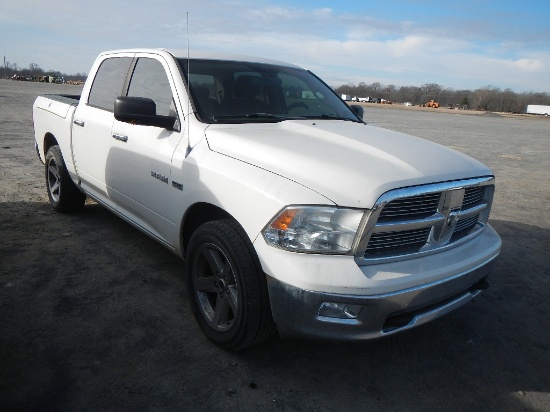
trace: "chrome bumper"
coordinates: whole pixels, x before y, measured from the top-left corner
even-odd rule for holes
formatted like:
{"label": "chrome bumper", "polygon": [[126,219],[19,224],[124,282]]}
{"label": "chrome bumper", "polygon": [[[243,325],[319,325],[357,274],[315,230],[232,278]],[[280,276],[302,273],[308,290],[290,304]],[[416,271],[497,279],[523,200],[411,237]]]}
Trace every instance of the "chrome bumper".
{"label": "chrome bumper", "polygon": [[[365,296],[334,294],[303,290],[281,282],[268,276],[268,286],[271,302],[273,317],[282,336],[296,336],[322,338],[336,340],[367,340],[382,337],[418,326],[444,315],[463,305],[474,298],[489,286],[488,278],[494,268],[492,260],[473,269],[443,280],[413,288],[385,294]],[[320,315],[320,307],[327,303],[335,303],[354,308],[351,316],[331,317]]]}

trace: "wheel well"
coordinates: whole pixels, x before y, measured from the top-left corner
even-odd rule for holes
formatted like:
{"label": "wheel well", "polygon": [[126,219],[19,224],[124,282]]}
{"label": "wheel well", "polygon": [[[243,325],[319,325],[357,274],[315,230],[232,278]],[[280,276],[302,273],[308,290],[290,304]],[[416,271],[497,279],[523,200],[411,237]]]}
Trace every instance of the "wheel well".
{"label": "wheel well", "polygon": [[234,219],[228,212],[218,207],[208,203],[196,203],[188,209],[182,223],[181,233],[182,251],[184,252],[187,248],[190,239],[194,231],[201,225],[209,221],[230,218]]}
{"label": "wheel well", "polygon": [[44,138],[44,148],[43,146],[44,153],[43,151],[44,156],[45,156],[50,147],[54,145],[58,144],[58,143],[54,135],[50,133],[47,133]]}

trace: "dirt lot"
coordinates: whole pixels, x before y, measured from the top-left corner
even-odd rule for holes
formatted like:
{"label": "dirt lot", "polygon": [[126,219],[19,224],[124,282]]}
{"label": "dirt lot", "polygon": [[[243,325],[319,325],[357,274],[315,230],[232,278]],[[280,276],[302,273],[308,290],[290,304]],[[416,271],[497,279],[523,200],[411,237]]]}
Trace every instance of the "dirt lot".
{"label": "dirt lot", "polygon": [[199,331],[187,305],[181,260],[92,201],[77,215],[59,215],[50,210],[44,185],[43,169],[34,152],[31,108],[35,95],[47,93],[80,93],[77,86],[34,84],[0,80],[0,353],[0,396],[3,410],[82,411],[260,410],[319,411],[350,410],[417,411],[550,411],[550,225],[550,119],[503,116],[483,113],[460,115],[438,111],[398,110],[370,106],[365,108],[365,119],[381,126],[415,134],[468,153],[492,167],[497,175],[497,194],[491,220],[504,242],[491,288],[462,309],[418,329],[378,341],[352,344],[277,339],[244,352],[226,352],[211,344]]}

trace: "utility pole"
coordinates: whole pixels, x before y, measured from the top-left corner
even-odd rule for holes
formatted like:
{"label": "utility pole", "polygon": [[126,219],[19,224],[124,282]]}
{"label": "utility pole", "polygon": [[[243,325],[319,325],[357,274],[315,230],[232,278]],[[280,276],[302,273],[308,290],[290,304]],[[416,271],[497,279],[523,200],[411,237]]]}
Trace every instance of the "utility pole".
{"label": "utility pole", "polygon": [[5,75],[4,78],[7,78],[7,73],[6,58],[4,53],[4,71]]}

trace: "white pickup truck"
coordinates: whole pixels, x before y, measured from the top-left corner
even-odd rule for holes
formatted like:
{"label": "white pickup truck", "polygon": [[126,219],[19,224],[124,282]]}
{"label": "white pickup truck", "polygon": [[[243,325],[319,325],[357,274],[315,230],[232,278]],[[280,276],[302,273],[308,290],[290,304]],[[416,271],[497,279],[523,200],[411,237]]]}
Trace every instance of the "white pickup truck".
{"label": "white pickup truck", "polygon": [[361,107],[346,105],[323,81],[303,68],[271,60],[203,53],[172,50],[141,49],[104,52],[95,61],[80,97],[54,95],[37,97],[33,109],[36,149],[45,166],[45,182],[52,207],[59,212],[77,212],[87,195],[184,258],[189,301],[200,327],[211,340],[226,348],[242,349],[270,338],[274,334],[345,340],[374,339],[411,328],[450,312],[473,298],[487,287],[491,264],[500,251],[501,239],[487,222],[495,189],[493,171],[471,158],[431,142],[363,123]]}

